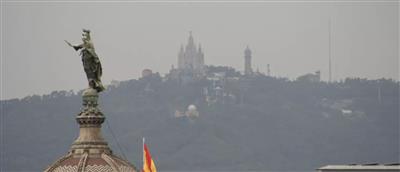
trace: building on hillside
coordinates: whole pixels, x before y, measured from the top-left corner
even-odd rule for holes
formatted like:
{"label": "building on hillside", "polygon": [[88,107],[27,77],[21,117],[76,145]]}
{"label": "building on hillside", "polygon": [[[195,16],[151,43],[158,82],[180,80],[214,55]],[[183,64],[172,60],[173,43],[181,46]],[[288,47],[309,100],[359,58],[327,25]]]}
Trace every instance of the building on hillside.
{"label": "building on hillside", "polygon": [[204,87],[202,92],[205,100],[208,106],[215,104],[234,104],[236,100],[236,96],[232,92],[233,88],[239,81],[239,77],[231,76],[233,77],[228,77],[225,72],[216,72],[211,74],[206,78],[210,83],[208,86]]}
{"label": "building on hillside", "polygon": [[148,77],[152,75],[153,73],[151,69],[145,69],[143,70],[142,71],[142,78]]}
{"label": "building on hillside", "polygon": [[196,106],[192,104],[190,105],[189,105],[185,114],[186,114],[186,116],[192,119],[194,119],[199,117],[199,113]]}
{"label": "building on hillside", "polygon": [[[47,168],[44,172],[121,172],[137,172],[135,166],[127,161],[113,154],[105,139],[102,137],[101,126],[105,119],[105,117],[98,107],[98,92],[90,87],[83,92],[83,108],[76,118],[77,123],[80,125],[79,130],[79,135],[72,145],[68,153],[56,161]],[[62,137],[62,132],[58,135]]]}
{"label": "building on hillside", "polygon": [[300,76],[296,79],[299,81],[314,82],[320,82],[320,71],[316,71],[315,74],[313,74],[311,73]]}
{"label": "building on hillside", "polygon": [[392,164],[365,164],[361,165],[357,164],[343,165],[328,165],[317,169],[317,172],[399,172],[400,170],[400,163],[394,163]]}
{"label": "building on hillside", "polygon": [[182,119],[188,119],[189,121],[193,121],[199,117],[199,111],[198,111],[196,106],[192,104],[190,104],[187,108],[186,112],[184,109],[180,109],[180,108],[175,111],[174,116],[175,118]]}

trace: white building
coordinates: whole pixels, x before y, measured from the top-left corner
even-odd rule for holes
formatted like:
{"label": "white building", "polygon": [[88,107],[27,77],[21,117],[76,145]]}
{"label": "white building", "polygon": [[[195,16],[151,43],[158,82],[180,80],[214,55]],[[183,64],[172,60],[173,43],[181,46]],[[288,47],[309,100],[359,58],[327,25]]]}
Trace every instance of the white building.
{"label": "white building", "polygon": [[400,172],[400,165],[399,163],[395,163],[393,164],[369,164],[359,165],[355,164],[347,165],[328,165],[317,169],[318,172]]}

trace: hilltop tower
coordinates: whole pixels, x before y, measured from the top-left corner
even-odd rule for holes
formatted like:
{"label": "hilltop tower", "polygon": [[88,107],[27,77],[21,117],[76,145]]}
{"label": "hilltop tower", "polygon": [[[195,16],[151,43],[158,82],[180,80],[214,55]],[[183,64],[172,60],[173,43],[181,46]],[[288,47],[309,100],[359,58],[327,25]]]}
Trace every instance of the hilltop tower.
{"label": "hilltop tower", "polygon": [[92,88],[88,88],[83,93],[83,106],[81,112],[77,114],[76,120],[79,125],[79,135],[72,145],[68,153],[55,162],[46,169],[45,172],[90,172],[94,171],[99,172],[136,172],[135,166],[124,160],[114,155],[108,145],[106,140],[102,137],[101,126],[105,119],[105,117],[98,107],[98,92]]}
{"label": "hilltop tower", "polygon": [[251,66],[251,53],[252,53],[248,46],[247,46],[244,52],[244,60],[245,58],[244,65],[244,74],[247,75],[252,75],[253,72]]}

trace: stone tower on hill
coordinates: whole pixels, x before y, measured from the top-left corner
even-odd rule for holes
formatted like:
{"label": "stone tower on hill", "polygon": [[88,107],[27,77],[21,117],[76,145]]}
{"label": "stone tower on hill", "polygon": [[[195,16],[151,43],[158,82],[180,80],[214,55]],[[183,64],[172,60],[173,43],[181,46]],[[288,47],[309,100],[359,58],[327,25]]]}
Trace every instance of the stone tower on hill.
{"label": "stone tower on hill", "polygon": [[83,93],[83,108],[76,118],[77,123],[80,125],[79,136],[72,145],[68,153],[55,162],[46,169],[45,172],[121,172],[136,172],[135,166],[113,154],[107,143],[102,136],[101,127],[102,123],[105,121],[105,117],[98,107],[98,92],[92,88],[88,88]]}
{"label": "stone tower on hill", "polygon": [[251,53],[252,53],[248,46],[247,46],[244,52],[244,60],[245,58],[244,65],[244,74],[247,75],[252,75],[253,71],[252,72],[251,61]]}

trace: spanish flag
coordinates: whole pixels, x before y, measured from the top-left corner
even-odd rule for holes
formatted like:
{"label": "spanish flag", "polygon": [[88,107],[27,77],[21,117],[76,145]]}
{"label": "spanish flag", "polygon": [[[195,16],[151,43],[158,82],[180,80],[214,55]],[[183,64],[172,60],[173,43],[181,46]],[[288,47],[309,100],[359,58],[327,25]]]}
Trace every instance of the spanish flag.
{"label": "spanish flag", "polygon": [[143,167],[142,172],[157,172],[156,167],[152,158],[149,150],[146,144],[144,142],[143,145]]}

